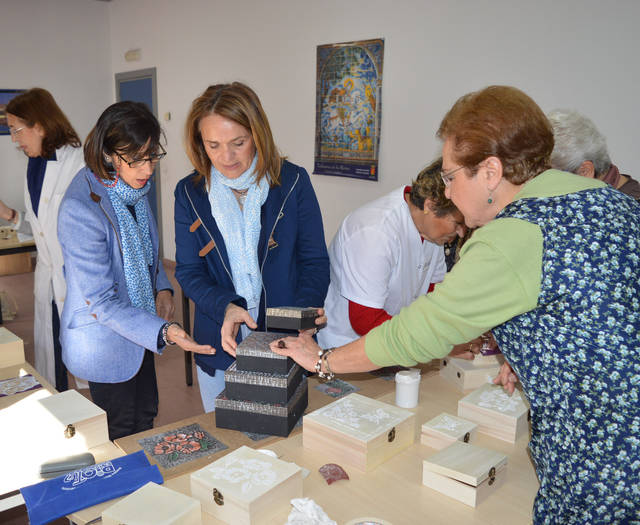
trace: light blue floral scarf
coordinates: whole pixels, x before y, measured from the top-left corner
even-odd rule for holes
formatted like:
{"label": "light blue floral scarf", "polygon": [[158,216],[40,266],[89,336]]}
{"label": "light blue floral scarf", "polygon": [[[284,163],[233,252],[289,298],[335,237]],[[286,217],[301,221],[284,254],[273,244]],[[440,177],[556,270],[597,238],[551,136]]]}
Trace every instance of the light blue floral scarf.
{"label": "light blue floral scarf", "polygon": [[[142,189],[135,189],[119,179],[114,187],[107,188],[108,193],[117,218],[120,229],[122,245],[125,278],[129,297],[133,305],[138,308],[142,308],[152,313],[156,312],[149,266],[153,265],[153,249],[150,235],[149,218],[143,197],[150,191],[150,181]],[[126,205],[134,205],[136,216],[135,220]]]}
{"label": "light blue floral scarf", "polygon": [[[231,266],[233,283],[237,294],[245,298],[248,310],[258,306],[262,289],[262,280],[259,268],[257,249],[261,227],[261,208],[266,200],[269,191],[268,174],[257,185],[255,179],[255,167],[257,163],[257,155],[255,155],[251,166],[240,176],[234,179],[227,178],[212,166],[209,193],[209,199],[213,216],[223,237]],[[239,190],[249,188],[242,211],[231,189]]]}

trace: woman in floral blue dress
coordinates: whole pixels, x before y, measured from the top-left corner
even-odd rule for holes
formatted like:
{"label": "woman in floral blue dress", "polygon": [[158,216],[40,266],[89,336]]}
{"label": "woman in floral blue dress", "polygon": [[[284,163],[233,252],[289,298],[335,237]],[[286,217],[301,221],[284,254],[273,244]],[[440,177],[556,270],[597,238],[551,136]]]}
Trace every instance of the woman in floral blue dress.
{"label": "woman in floral blue dress", "polygon": [[534,524],[640,524],[640,207],[633,199],[598,181],[549,169],[553,140],[551,126],[536,103],[515,87],[493,86],[461,97],[444,118],[437,135],[443,139],[443,177],[448,195],[464,215],[467,226],[479,228],[462,249],[460,260],[440,285],[363,338],[318,358],[318,347],[309,337],[287,338],[283,350],[274,342],[272,349],[291,356],[308,369],[338,372],[364,371],[393,364],[410,365],[445,356],[453,346],[491,330],[508,362],[496,380],[512,392],[516,374],[530,403],[532,434],[530,448],[541,485],[533,509]]}

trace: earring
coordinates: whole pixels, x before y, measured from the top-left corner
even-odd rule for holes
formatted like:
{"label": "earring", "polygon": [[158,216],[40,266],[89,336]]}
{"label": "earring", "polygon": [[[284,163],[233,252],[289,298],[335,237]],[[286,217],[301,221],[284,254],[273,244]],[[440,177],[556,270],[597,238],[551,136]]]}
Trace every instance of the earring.
{"label": "earring", "polygon": [[429,213],[429,210],[425,209],[424,211],[423,209],[423,214],[426,215],[430,214]]}
{"label": "earring", "polygon": [[490,199],[489,197],[488,202],[490,205],[493,201],[493,199],[491,198]]}

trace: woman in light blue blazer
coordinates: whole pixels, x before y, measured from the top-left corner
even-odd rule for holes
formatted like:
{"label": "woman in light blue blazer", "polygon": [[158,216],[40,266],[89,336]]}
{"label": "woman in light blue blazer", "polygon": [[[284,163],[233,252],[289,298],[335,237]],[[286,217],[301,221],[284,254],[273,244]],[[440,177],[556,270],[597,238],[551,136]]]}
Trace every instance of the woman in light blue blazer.
{"label": "woman in light blue blazer", "polygon": [[171,287],[158,256],[158,232],[146,195],[150,188],[150,178],[158,161],[166,154],[160,143],[162,133],[159,123],[143,103],[119,102],[106,109],[87,138],[84,149],[86,165],[72,181],[61,204],[58,221],[58,234],[64,258],[67,294],[61,321],[61,336],[64,362],[71,372],[88,380],[93,401],[107,412],[110,440],[151,428],[158,409],[158,396],[153,353],[160,354],[166,345],[178,344],[185,350],[208,354],[215,352],[211,346],[196,344],[177,323],[169,322],[174,311]]}

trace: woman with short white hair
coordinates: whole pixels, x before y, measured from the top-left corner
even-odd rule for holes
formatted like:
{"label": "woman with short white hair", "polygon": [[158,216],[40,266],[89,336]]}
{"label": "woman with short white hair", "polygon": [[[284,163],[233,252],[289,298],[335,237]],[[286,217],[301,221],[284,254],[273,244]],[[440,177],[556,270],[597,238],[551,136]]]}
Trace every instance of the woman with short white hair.
{"label": "woman with short white hair", "polygon": [[555,145],[551,156],[551,163],[553,168],[577,174],[586,177],[599,179],[635,199],[640,201],[640,183],[629,176],[620,173],[617,167],[611,162],[605,138],[590,119],[572,110],[559,109],[551,112],[547,116],[553,128]]}

